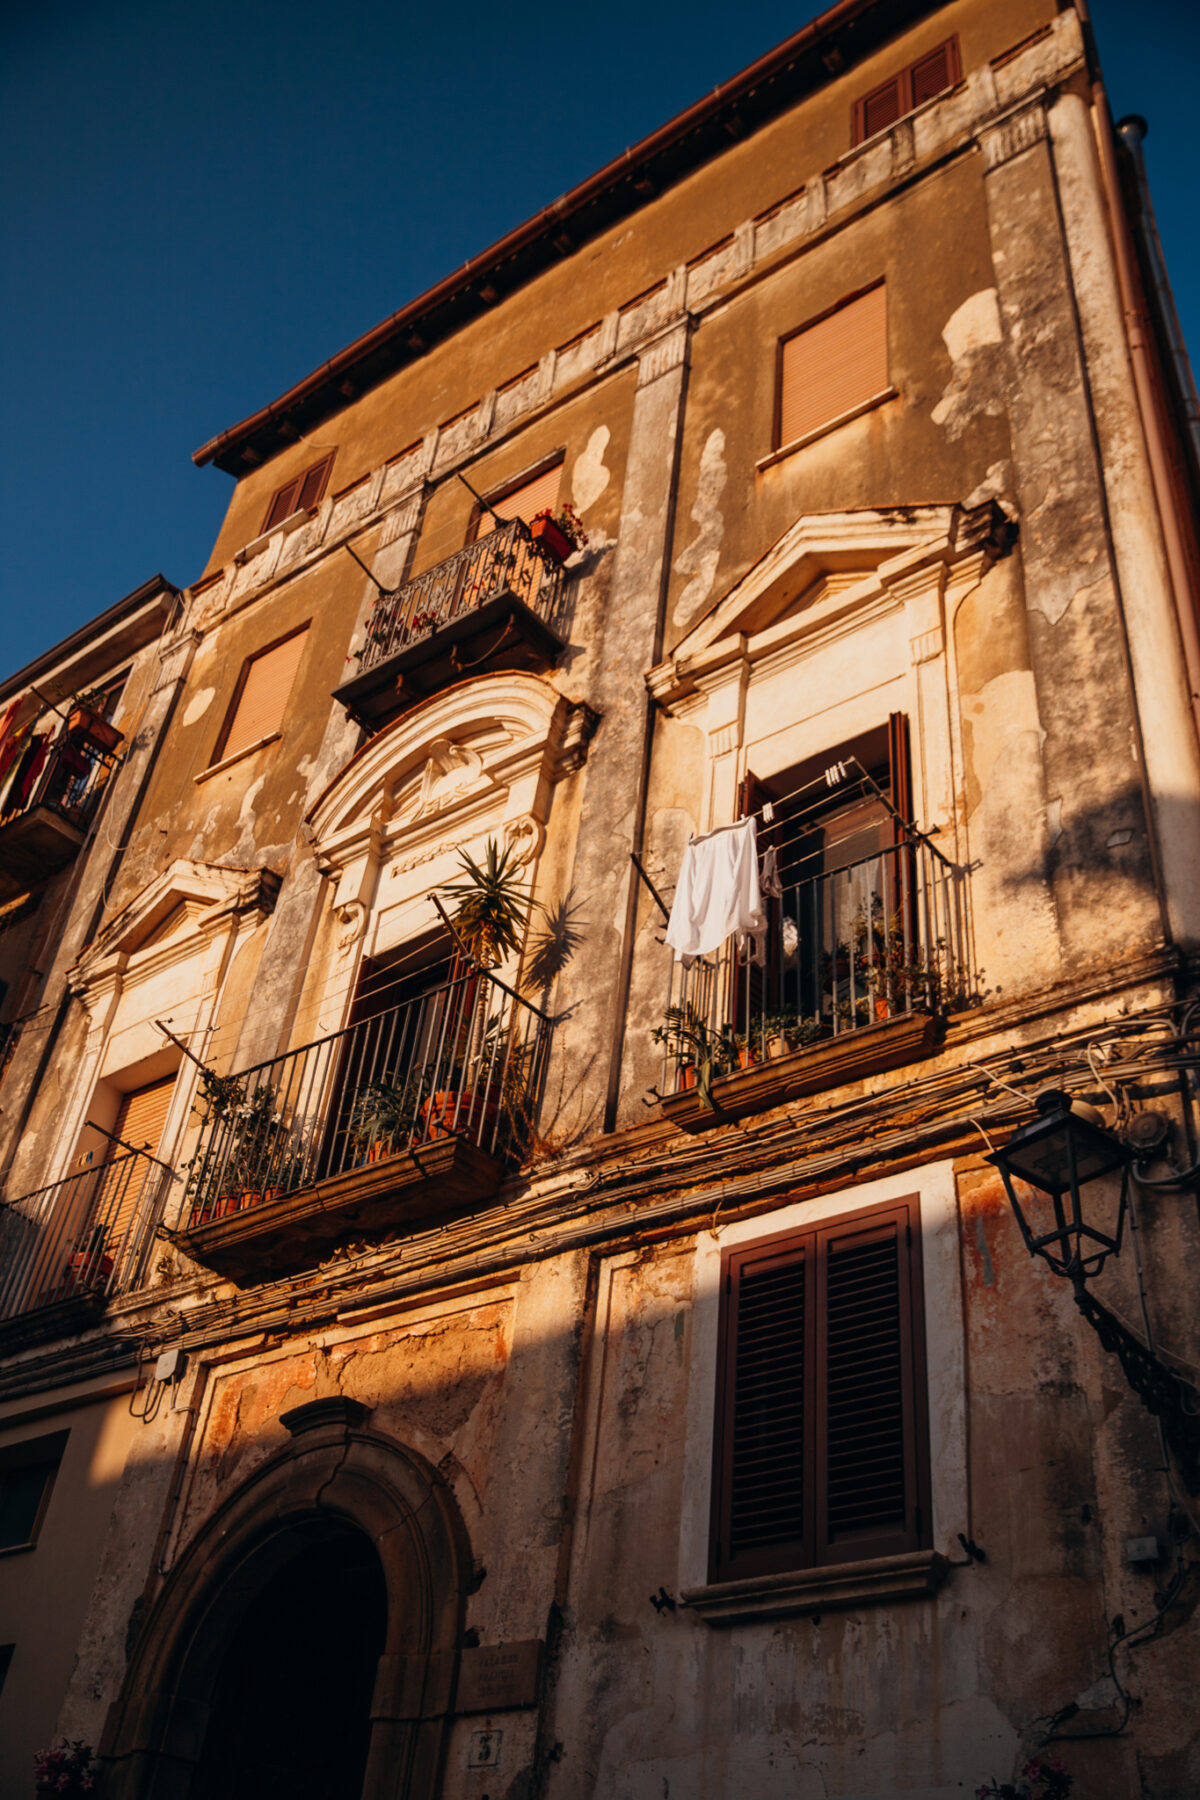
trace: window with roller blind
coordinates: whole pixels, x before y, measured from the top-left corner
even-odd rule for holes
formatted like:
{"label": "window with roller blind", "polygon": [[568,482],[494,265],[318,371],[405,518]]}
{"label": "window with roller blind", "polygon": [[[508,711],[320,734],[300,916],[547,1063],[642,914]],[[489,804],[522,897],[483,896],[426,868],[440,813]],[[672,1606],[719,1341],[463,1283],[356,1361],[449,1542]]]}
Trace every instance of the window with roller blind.
{"label": "window with roller blind", "polygon": [[563,465],[561,458],[551,465],[519,483],[488,497],[488,508],[495,507],[495,514],[486,508],[477,508],[473,513],[466,542],[471,543],[497,529],[505,521],[519,517],[526,525],[540,512],[554,508],[558,500]]}
{"label": "window with roller blind", "polygon": [[98,1259],[93,1275],[107,1274],[100,1258],[117,1258],[123,1253],[139,1220],[144,1203],[156,1178],[156,1171],[141,1158],[131,1159],[130,1150],[156,1155],[161,1145],[176,1081],[175,1073],[123,1094],[100,1173],[91,1215],[96,1225],[80,1237],[80,1249]]}
{"label": "window with roller blind", "polygon": [[857,145],[893,124],[906,114],[961,81],[961,66],[957,37],[952,37],[906,67],[855,102],[852,111],[852,145]]}
{"label": "window with roller blind", "polygon": [[299,511],[306,511],[317,505],[324,494],[335,453],[331,452],[320,461],[277,490],[268,508],[261,528],[264,533]]}
{"label": "window with roller blind", "polygon": [[779,348],[776,448],[784,449],[853,416],[891,393],[888,376],[886,284],[882,281],[867,290],[849,298],[828,313],[783,340]]}
{"label": "window with roller blind", "polygon": [[227,761],[278,732],[281,726],[309,629],[306,625],[250,658],[244,666],[230,712],[213,754],[213,764]]}
{"label": "window with roller blind", "polygon": [[916,1196],[725,1251],[723,1255],[710,1580],[721,1581],[881,1557],[923,1549],[930,1544],[929,1468],[918,1200]]}

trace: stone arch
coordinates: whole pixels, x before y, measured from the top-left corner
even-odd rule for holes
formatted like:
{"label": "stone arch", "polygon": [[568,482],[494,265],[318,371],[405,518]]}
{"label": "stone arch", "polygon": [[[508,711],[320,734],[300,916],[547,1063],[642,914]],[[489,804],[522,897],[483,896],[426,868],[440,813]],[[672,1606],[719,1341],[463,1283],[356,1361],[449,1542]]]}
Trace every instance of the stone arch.
{"label": "stone arch", "polygon": [[369,1409],[352,1400],[334,1398],[315,1401],[281,1416],[292,1441],[215,1512],[179,1558],[137,1640],[120,1696],[111,1710],[101,1745],[110,1800],[189,1800],[197,1773],[224,1649],[256,1598],[287,1561],[333,1522],[360,1530],[372,1542],[383,1572],[387,1601],[386,1637],[376,1680],[362,1800],[435,1800],[450,1726],[471,1560],[466,1535],[453,1495],[431,1467],[411,1450],[369,1428]]}

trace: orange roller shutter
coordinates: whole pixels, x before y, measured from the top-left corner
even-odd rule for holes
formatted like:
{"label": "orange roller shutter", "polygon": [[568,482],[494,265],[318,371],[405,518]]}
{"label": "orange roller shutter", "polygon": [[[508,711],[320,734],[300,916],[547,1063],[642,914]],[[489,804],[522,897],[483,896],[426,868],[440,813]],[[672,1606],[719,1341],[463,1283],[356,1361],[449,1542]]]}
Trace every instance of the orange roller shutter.
{"label": "orange roller shutter", "polygon": [[238,699],[217,760],[224,760],[278,730],[281,724],[307,636],[307,627],[250,660],[247,667]]}
{"label": "orange roller shutter", "polygon": [[[563,464],[558,463],[529,482],[494,500],[496,511],[502,521],[519,518],[527,525],[537,513],[554,507],[557,503]],[[479,515],[470,542],[497,529],[497,522],[489,512],[484,511]]]}
{"label": "orange roller shutter", "polygon": [[[104,1249],[108,1255],[117,1255],[135,1221],[141,1200],[155,1179],[156,1169],[141,1159],[133,1160],[121,1144],[111,1143],[107,1161],[116,1165],[101,1173],[94,1216],[98,1224],[106,1226]],[[136,1150],[147,1149],[151,1155],[158,1154],[176,1081],[175,1073],[123,1096],[112,1135]]]}
{"label": "orange roller shutter", "polygon": [[779,444],[790,444],[877,395],[888,387],[886,289],[882,283],[784,342],[782,346]]}

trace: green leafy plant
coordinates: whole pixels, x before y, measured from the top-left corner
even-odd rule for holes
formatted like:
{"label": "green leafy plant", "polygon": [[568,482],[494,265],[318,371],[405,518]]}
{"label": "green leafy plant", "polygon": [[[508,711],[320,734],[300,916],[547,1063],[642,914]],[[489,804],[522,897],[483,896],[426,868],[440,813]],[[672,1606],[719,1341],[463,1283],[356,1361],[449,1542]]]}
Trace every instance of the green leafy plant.
{"label": "green leafy plant", "polygon": [[824,1028],[821,1021],[814,1017],[802,1017],[793,1010],[764,1015],[760,1023],[762,1038],[769,1054],[777,1056],[802,1047],[819,1039],[823,1034]]}
{"label": "green leafy plant", "polygon": [[654,1028],[651,1034],[653,1041],[664,1046],[668,1054],[674,1057],[678,1070],[694,1067],[697,1092],[702,1104],[710,1111],[716,1110],[712,1094],[712,1081],[736,1063],[737,1045],[729,1025],[713,1028],[690,1004],[668,1007],[663,1024]]}
{"label": "green leafy plant", "polygon": [[465,879],[446,885],[443,891],[455,902],[450,917],[455,931],[471,955],[484,967],[494,967],[508,954],[516,952],[536,904],[523,886],[515,845],[510,844],[501,849],[494,838],[487,839],[483,864],[478,863],[465,848],[458,852]]}
{"label": "green leafy plant", "polygon": [[376,1142],[394,1146],[411,1132],[417,1118],[421,1094],[420,1077],[413,1076],[398,1086],[384,1081],[368,1083],[355,1094],[347,1126],[347,1138],[356,1149],[370,1149]]}

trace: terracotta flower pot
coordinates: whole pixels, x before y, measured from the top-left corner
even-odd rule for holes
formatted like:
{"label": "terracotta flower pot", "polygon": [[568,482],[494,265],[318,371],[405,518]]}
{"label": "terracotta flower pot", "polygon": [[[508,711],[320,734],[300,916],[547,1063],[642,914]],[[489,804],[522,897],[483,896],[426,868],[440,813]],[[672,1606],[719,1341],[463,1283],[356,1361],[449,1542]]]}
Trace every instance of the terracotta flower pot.
{"label": "terracotta flower pot", "polygon": [[435,1139],[466,1133],[482,1135],[490,1133],[496,1121],[497,1107],[494,1099],[488,1100],[481,1109],[475,1103],[473,1090],[436,1090],[422,1105],[422,1114],[425,1120],[428,1138]]}
{"label": "terracotta flower pot", "polygon": [[574,553],[575,545],[552,519],[535,519],[530,526],[530,533],[534,541],[561,565]]}
{"label": "terracotta flower pot", "polygon": [[103,751],[110,752],[122,741],[123,734],[99,714],[88,708],[75,706],[68,717],[68,730]]}
{"label": "terracotta flower pot", "polygon": [[681,1090],[695,1089],[697,1077],[695,1064],[684,1064],[679,1072],[679,1086]]}
{"label": "terracotta flower pot", "polygon": [[755,1053],[750,1047],[746,1046],[738,1049],[737,1056],[739,1069],[743,1070],[755,1065],[757,1061]]}

